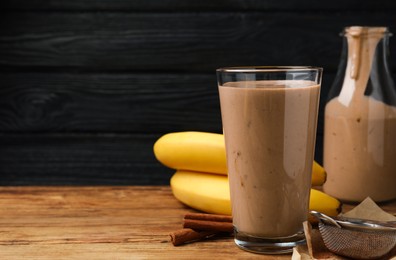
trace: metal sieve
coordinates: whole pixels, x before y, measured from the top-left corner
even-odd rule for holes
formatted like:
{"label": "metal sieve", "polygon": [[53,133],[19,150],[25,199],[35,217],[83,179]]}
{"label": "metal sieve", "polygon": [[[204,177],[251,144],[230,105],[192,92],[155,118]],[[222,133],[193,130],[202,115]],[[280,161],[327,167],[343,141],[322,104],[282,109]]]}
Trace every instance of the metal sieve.
{"label": "metal sieve", "polygon": [[333,218],[316,211],[311,211],[309,212],[319,220],[319,230],[325,245],[330,251],[336,254],[352,258],[363,259],[373,259],[381,257],[390,252],[396,245],[396,221],[385,222],[357,219],[338,217]]}

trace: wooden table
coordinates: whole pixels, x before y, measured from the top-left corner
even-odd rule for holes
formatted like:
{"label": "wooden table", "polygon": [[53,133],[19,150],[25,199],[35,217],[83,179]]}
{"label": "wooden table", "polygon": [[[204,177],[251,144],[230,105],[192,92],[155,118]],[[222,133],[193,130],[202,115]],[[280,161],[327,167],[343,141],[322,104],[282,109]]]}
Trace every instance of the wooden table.
{"label": "wooden table", "polygon": [[[107,187],[0,187],[0,259],[210,259],[214,258],[221,259],[290,259],[292,255],[272,256],[266,256],[249,253],[239,249],[234,244],[232,238],[223,238],[175,247],[170,243],[169,233],[181,228],[183,215],[192,210],[179,203],[173,196],[168,186],[111,186]],[[382,207],[390,212],[396,214],[396,203],[390,203]]]}

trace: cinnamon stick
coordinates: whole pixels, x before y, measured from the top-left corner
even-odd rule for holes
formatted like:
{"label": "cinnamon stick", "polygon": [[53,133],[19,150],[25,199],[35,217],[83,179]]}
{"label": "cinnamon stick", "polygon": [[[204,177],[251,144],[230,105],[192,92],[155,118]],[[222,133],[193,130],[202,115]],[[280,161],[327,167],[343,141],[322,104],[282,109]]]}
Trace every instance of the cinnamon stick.
{"label": "cinnamon stick", "polygon": [[203,220],[221,222],[231,222],[232,224],[232,216],[226,215],[213,214],[199,213],[186,213],[184,217],[184,219],[190,219]]}
{"label": "cinnamon stick", "polygon": [[174,246],[178,246],[184,244],[193,242],[207,238],[217,234],[219,232],[215,231],[196,231],[192,229],[188,228],[184,228],[179,230],[178,230],[170,234],[171,240]]}
{"label": "cinnamon stick", "polygon": [[188,219],[184,219],[183,228],[190,228],[196,230],[206,230],[210,231],[227,232],[232,232],[233,230],[233,224],[230,222],[226,222],[212,221],[204,220]]}
{"label": "cinnamon stick", "polygon": [[232,218],[231,216],[223,215],[200,213],[187,213],[184,217],[183,225],[183,229],[178,230],[170,234],[171,240],[174,246],[176,246],[201,240],[223,233],[229,235],[233,231]]}

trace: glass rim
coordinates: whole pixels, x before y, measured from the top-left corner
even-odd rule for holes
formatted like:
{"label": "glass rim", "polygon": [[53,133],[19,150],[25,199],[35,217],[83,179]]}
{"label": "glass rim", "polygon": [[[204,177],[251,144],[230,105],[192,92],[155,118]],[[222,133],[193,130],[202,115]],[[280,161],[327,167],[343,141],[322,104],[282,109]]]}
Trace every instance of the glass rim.
{"label": "glass rim", "polygon": [[233,67],[224,67],[216,69],[217,72],[241,73],[249,73],[268,72],[283,72],[304,71],[322,71],[323,69],[322,67],[310,66],[235,66]]}

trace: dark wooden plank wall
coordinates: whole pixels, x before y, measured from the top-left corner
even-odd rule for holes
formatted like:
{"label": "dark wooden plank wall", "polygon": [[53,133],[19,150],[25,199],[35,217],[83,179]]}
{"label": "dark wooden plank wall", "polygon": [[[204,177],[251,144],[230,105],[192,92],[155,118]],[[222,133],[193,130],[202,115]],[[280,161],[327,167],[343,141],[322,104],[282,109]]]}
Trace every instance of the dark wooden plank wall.
{"label": "dark wooden plank wall", "polygon": [[[165,0],[138,1],[112,0],[95,1],[91,0],[72,1],[50,0],[12,0],[0,2],[0,185],[136,184],[167,184],[173,172],[156,162],[152,152],[152,146],[156,139],[167,132],[193,130],[221,132],[221,122],[215,74],[215,69],[222,66],[243,65],[312,65],[325,67],[316,154],[316,159],[321,162],[323,126],[323,105],[338,65],[342,41],[339,35],[343,27],[350,25],[384,25],[396,33],[396,2],[383,0],[373,1],[283,1],[203,0],[199,1]],[[390,40],[391,62],[396,60],[396,40]]]}

